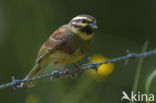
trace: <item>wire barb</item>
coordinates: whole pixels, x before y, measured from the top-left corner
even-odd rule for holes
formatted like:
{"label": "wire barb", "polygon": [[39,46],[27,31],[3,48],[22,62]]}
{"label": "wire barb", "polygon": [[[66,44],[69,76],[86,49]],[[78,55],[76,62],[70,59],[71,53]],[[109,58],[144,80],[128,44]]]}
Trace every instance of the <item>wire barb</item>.
{"label": "wire barb", "polygon": [[[156,54],[156,49],[142,53],[129,53],[131,52],[127,51],[128,54],[125,56],[123,56],[115,58],[108,60],[98,63],[94,63],[82,64],[81,69],[81,70],[92,69],[97,69],[100,65],[110,63],[112,63],[124,60],[128,63],[128,60],[131,59],[136,59],[140,57],[143,57],[152,55]],[[65,71],[61,72],[57,70],[54,71],[49,74],[46,74],[38,76],[34,78],[26,79],[27,80],[23,79],[15,79],[13,75],[12,77],[12,81],[7,83],[3,84],[0,85],[0,89],[3,88],[10,87],[11,85],[14,89],[15,90],[16,88],[20,88],[20,84],[25,82],[29,82],[44,78],[49,77],[50,77],[50,81],[51,80],[55,78],[58,79],[56,78],[61,78],[65,77],[68,73]],[[76,71],[77,73],[76,69],[72,69],[72,70],[73,75]]]}
{"label": "wire barb", "polygon": [[135,53],[131,53],[127,48],[127,52],[126,50],[128,58],[125,60],[125,64],[128,64],[130,58],[131,59],[136,59],[136,54]]}

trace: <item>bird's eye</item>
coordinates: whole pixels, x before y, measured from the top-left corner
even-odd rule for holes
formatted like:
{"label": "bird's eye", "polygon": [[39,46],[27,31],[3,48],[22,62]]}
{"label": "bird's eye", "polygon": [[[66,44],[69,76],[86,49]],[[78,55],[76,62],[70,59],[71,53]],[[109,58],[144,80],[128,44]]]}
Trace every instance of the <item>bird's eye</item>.
{"label": "bird's eye", "polygon": [[86,23],[86,20],[84,19],[82,19],[82,23]]}

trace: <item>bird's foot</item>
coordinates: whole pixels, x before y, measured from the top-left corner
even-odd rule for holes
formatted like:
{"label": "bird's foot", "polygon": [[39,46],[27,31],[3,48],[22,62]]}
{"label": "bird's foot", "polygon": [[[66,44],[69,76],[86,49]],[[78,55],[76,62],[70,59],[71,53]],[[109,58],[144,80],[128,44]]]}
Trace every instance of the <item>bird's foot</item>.
{"label": "bird's foot", "polygon": [[70,79],[74,78],[73,77],[71,69],[64,69],[63,72],[65,72],[66,76],[65,74],[65,78]]}
{"label": "bird's foot", "polygon": [[77,78],[81,71],[81,69],[79,65],[74,63],[71,64],[73,65],[75,69],[74,73],[73,75],[73,71],[70,69],[65,68],[60,65],[56,62],[55,61],[55,65],[66,74],[65,77],[69,79]]}
{"label": "bird's foot", "polygon": [[69,69],[63,67],[56,62],[55,61],[55,65],[61,70],[62,70],[63,73],[64,71],[65,75],[66,73],[65,78],[69,78],[67,79],[72,78],[73,78],[72,73],[73,72]]}
{"label": "bird's foot", "polygon": [[81,69],[79,65],[74,63],[71,64],[75,67],[75,72],[74,77],[77,78],[81,71]]}
{"label": "bird's foot", "polygon": [[64,71],[66,69],[60,65],[56,62],[54,63],[60,70]]}

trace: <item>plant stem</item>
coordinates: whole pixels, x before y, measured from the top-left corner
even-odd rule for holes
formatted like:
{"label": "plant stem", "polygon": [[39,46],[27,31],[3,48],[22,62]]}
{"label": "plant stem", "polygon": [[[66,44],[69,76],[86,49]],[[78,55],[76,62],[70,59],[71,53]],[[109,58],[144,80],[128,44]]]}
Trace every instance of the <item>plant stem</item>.
{"label": "plant stem", "polygon": [[[148,77],[146,81],[145,88],[145,92],[149,97],[149,92],[151,85],[151,84],[153,80],[156,76],[156,70],[154,70]],[[146,103],[151,103],[148,101],[150,100],[146,101]]]}
{"label": "plant stem", "polygon": [[[141,57],[139,62],[137,68],[136,72],[135,77],[133,88],[134,93],[136,94],[137,90],[138,90],[138,86],[141,72],[141,70],[143,63],[144,57]],[[149,41],[146,41],[143,46],[143,48],[141,52],[142,52],[142,53],[146,51],[147,47],[148,47]],[[131,101],[131,103],[135,103],[135,101]]]}

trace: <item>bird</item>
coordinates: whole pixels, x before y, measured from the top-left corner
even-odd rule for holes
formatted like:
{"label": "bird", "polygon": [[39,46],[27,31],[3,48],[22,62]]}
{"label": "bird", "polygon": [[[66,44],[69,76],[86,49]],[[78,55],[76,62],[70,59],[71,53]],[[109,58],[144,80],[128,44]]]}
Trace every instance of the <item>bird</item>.
{"label": "bird", "polygon": [[[44,43],[41,47],[38,53],[34,67],[32,69],[24,79],[25,80],[39,76],[44,70],[47,65],[52,62],[57,66],[60,67],[59,63],[60,64],[73,64],[80,60],[81,59],[87,54],[91,47],[93,43],[94,36],[94,32],[98,27],[96,21],[96,20],[93,16],[86,14],[83,14],[79,15],[70,20],[69,23],[64,25],[60,27],[53,33],[50,36]],[[21,88],[25,86],[30,87],[34,87],[37,82],[38,81],[31,81],[33,82],[29,82],[21,83],[20,86]]]}

